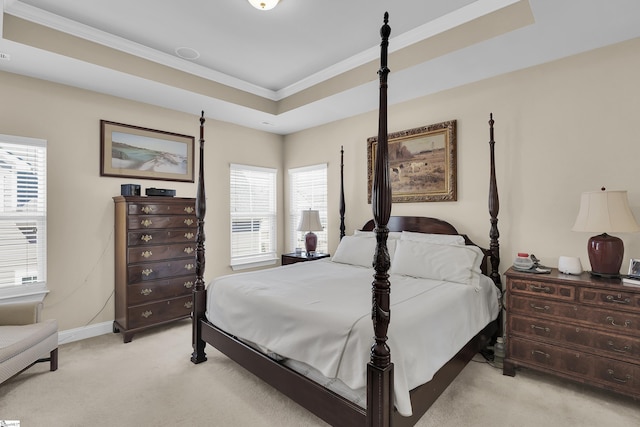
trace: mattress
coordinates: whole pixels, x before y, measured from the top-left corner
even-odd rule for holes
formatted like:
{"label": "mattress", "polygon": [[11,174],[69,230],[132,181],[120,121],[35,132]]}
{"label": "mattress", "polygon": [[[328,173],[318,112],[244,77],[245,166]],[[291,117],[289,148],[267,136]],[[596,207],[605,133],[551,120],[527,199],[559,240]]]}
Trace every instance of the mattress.
{"label": "mattress", "polygon": [[[267,353],[276,354],[295,369],[316,377],[318,383],[349,389],[338,393],[363,406],[362,397],[366,387],[366,369],[374,336],[371,318],[371,287],[374,269],[339,263],[327,259],[289,265],[266,270],[228,275],[216,279],[208,285],[206,314],[209,321],[224,331],[254,344]],[[499,314],[497,290],[489,278],[483,275],[476,286],[458,283],[391,274],[391,320],[388,333],[394,372],[394,396],[396,408],[404,417],[412,414],[409,391],[426,382],[474,336]]]}

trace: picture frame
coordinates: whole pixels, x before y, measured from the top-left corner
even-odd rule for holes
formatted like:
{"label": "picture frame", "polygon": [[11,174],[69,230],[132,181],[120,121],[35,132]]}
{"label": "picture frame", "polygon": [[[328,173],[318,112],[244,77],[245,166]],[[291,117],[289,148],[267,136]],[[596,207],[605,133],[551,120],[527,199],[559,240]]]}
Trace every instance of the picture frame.
{"label": "picture frame", "polygon": [[100,120],[101,155],[100,153],[100,176],[135,178],[141,179],[194,182],[194,156],[195,138],[192,136],[152,129],[104,120]]}
{"label": "picture frame", "polygon": [[636,279],[640,279],[640,259],[632,259],[634,258],[630,259],[630,260],[628,272],[628,276],[629,276]]}
{"label": "picture frame", "polygon": [[[392,203],[457,201],[457,150],[456,119],[443,122],[388,134],[390,176],[392,191]],[[368,200],[371,204],[371,196],[377,143],[378,137],[371,137],[367,139],[368,191]]]}

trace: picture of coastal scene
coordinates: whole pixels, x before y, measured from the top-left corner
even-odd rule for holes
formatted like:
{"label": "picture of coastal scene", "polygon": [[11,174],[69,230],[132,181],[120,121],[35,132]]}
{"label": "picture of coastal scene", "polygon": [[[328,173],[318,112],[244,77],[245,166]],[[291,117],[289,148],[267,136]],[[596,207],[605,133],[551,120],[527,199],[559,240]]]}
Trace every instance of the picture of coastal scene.
{"label": "picture of coastal scene", "polygon": [[188,145],[184,143],[114,131],[111,135],[112,142],[111,147],[111,168],[116,169],[130,169],[134,170],[185,175],[188,171]]}

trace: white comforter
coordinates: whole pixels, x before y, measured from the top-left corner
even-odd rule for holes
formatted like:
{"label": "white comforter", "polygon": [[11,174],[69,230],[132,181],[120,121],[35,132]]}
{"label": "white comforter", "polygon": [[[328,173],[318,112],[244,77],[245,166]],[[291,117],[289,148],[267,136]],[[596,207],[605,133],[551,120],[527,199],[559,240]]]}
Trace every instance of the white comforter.
{"label": "white comforter", "polygon": [[[207,317],[210,322],[229,333],[254,343],[279,355],[306,363],[330,378],[337,378],[353,389],[366,388],[366,366],[370,359],[370,349],[374,336],[371,318],[371,286],[374,270],[325,260],[320,260],[254,272],[234,274],[217,278],[208,287]],[[499,311],[497,293],[492,281],[483,275],[479,289],[469,285],[403,276],[391,275],[391,319],[388,334],[394,371],[394,387],[395,405],[402,415],[408,416],[412,413],[409,391],[431,379],[436,371],[466,343],[492,320],[496,318]]]}

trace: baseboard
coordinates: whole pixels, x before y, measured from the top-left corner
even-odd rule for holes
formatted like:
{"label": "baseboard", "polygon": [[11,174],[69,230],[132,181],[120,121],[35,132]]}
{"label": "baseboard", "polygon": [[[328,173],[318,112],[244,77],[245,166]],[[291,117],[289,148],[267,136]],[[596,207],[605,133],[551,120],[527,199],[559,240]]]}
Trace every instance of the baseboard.
{"label": "baseboard", "polygon": [[58,341],[59,345],[89,338],[113,332],[113,321],[105,322],[58,332]]}

